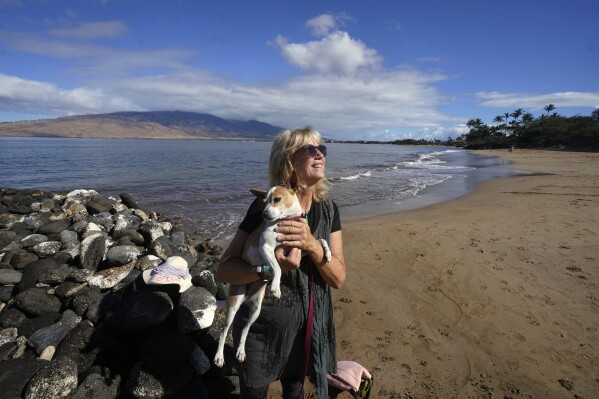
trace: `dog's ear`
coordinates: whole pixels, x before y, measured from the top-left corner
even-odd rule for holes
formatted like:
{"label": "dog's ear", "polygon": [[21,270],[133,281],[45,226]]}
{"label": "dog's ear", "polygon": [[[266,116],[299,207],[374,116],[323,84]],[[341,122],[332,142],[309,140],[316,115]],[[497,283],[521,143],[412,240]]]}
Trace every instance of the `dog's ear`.
{"label": "dog's ear", "polygon": [[254,189],[250,189],[250,192],[256,197],[264,200],[265,199],[267,195],[267,191],[263,190]]}

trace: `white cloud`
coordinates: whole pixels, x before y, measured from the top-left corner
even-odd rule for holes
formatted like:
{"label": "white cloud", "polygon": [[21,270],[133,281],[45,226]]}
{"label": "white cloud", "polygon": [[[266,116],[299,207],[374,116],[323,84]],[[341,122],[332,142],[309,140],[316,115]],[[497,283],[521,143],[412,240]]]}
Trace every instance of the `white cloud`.
{"label": "white cloud", "polygon": [[323,14],[313,18],[306,22],[306,27],[308,27],[312,33],[317,36],[324,36],[333,31],[337,29],[337,23],[334,16],[330,14]]}
{"label": "white cloud", "polygon": [[86,23],[76,28],[61,28],[48,31],[52,35],[65,38],[78,39],[94,39],[113,38],[121,36],[127,32],[127,27],[122,22],[115,20],[107,21]]}
{"label": "white cloud", "polygon": [[373,68],[378,66],[382,60],[377,51],[366,46],[362,41],[351,38],[347,32],[337,31],[324,37],[319,41],[312,41],[305,43],[290,43],[282,35],[276,38],[274,43],[285,60],[291,64],[297,66],[306,71],[316,71],[322,73],[333,73],[352,74],[362,68]]}
{"label": "white cloud", "polygon": [[489,92],[479,92],[475,95],[481,100],[480,105],[491,107],[523,108],[540,109],[549,104],[554,104],[557,108],[564,107],[588,107],[599,108],[599,92],[561,92],[545,94],[511,93]]}
{"label": "white cloud", "polygon": [[75,62],[71,68],[72,71],[91,76],[101,76],[122,74],[131,71],[140,72],[162,70],[179,70],[187,68],[186,62],[197,55],[195,50],[173,48],[149,50],[145,49],[141,50],[115,48],[76,41],[49,39],[38,35],[26,34],[18,32],[0,31],[0,40],[15,50],[27,52],[54,58],[71,60]]}
{"label": "white cloud", "polygon": [[352,19],[348,14],[343,12],[334,14],[328,13],[322,14],[307,21],[305,25],[311,32],[314,35],[320,37],[328,35],[330,33],[340,29],[348,21]]}
{"label": "white cloud", "polygon": [[0,73],[0,109],[4,111],[30,113],[40,113],[60,116],[78,114],[109,112],[125,109],[140,109],[125,98],[107,93],[100,89],[80,88],[69,90],[60,89],[52,84],[22,79]]}
{"label": "white cloud", "polygon": [[6,75],[0,75],[0,110],[60,115],[108,112],[130,110],[180,110],[211,113],[221,117],[235,119],[258,119],[278,126],[291,128],[309,125],[332,137],[362,137],[366,134],[390,128],[401,127],[418,131],[427,127],[434,129],[447,124],[455,124],[459,122],[438,112],[438,108],[449,100],[434,88],[433,83],[446,78],[442,75],[425,73],[408,69],[399,69],[382,73],[364,73],[352,77],[315,75],[296,78],[279,85],[250,85],[222,78],[205,71],[186,72],[179,74],[146,76],[137,78],[115,79],[103,82],[101,88],[83,87],[72,90],[63,90],[51,84],[26,80]]}
{"label": "white cloud", "polygon": [[280,85],[246,85],[222,79],[206,73],[187,73],[179,75],[146,77],[126,80],[117,91],[126,92],[135,103],[146,109],[182,109],[210,113],[227,118],[258,119],[283,127],[314,126],[325,132],[353,135],[384,129],[390,126],[400,126],[418,129],[425,127],[438,127],[448,122],[453,124],[458,122],[439,113],[436,108],[449,101],[431,85],[435,82],[444,79],[443,75],[427,74],[405,68],[384,73],[356,75],[352,77],[315,75],[296,78]]}

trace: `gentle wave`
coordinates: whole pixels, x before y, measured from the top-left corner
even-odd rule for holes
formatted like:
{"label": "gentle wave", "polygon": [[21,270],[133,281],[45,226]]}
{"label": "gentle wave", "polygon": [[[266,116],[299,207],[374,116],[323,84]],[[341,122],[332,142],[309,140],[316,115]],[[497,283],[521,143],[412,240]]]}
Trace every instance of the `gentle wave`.
{"label": "gentle wave", "polygon": [[367,171],[367,172],[356,174],[358,175],[354,175],[345,177],[340,177],[339,180],[343,180],[347,181],[351,180],[355,180],[361,177],[370,177],[372,176],[372,172],[371,171]]}

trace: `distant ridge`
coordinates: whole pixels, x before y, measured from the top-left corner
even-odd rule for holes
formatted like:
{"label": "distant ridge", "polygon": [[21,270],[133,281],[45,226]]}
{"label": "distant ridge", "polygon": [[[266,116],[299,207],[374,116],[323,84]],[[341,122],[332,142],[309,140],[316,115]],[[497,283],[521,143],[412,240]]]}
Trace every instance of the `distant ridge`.
{"label": "distant ridge", "polygon": [[0,136],[35,137],[70,137],[93,138],[142,138],[165,139],[247,139],[270,140],[284,128],[271,125],[267,123],[254,120],[245,121],[235,120],[228,120],[209,114],[179,111],[149,111],[147,112],[121,112],[65,117],[34,121],[5,122],[0,124]]}

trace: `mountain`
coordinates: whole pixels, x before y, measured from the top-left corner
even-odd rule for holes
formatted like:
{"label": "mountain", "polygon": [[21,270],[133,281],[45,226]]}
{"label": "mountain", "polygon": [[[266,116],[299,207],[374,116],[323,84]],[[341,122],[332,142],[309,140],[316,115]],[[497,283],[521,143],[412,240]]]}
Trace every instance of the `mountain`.
{"label": "mountain", "polygon": [[66,117],[45,120],[8,122],[0,123],[0,136],[59,137],[110,138],[144,138],[167,139],[261,139],[270,140],[284,128],[253,120],[248,121],[228,120],[210,114],[176,111],[150,111],[148,112],[124,112]]}

